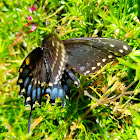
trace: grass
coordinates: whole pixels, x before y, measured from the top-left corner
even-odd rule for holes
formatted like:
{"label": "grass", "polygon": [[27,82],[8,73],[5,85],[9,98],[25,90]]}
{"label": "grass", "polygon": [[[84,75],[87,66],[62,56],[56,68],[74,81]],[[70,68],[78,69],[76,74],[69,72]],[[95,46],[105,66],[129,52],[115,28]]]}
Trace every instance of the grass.
{"label": "grass", "polygon": [[[33,0],[24,1],[11,0],[3,1],[0,2],[0,106],[0,139],[19,139],[23,140],[28,139],[103,139],[140,139],[140,109],[140,98],[139,94],[140,90],[140,54],[139,48],[140,44],[140,13],[139,0],[117,0],[99,1],[75,0],[71,1],[57,0],[51,0],[45,1],[41,0],[37,2]],[[80,76],[81,84],[79,89],[73,85],[71,92],[72,96],[70,101],[67,101],[67,104],[65,108],[59,106],[60,101],[58,100],[56,105],[53,108],[48,101],[43,103],[41,110],[37,107],[33,114],[33,119],[30,134],[27,133],[28,128],[27,128],[29,113],[29,108],[24,106],[23,99],[18,96],[19,89],[16,84],[18,76],[18,70],[25,57],[35,48],[41,45],[41,41],[49,32],[56,32],[61,39],[66,39],[78,37],[97,37],[95,36],[114,38],[124,41],[133,48],[133,53],[122,59],[118,59],[120,63],[111,68],[108,63],[106,70],[102,70],[100,74],[94,74],[89,76],[91,77]],[[38,9],[31,14],[28,9],[36,4]],[[31,28],[34,23],[38,27],[34,32],[30,33]],[[26,27],[30,14],[33,19],[28,27]],[[134,85],[127,89],[127,87],[132,84]],[[86,90],[89,92],[84,92]]]}

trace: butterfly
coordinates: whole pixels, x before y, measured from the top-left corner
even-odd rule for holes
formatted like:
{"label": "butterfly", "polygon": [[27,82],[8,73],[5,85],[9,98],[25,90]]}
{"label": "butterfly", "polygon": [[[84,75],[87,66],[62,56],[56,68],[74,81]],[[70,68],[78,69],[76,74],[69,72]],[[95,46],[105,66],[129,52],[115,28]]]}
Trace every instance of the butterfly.
{"label": "butterfly", "polygon": [[[128,54],[132,51],[131,47],[125,43],[119,40],[109,38],[95,37],[85,37],[69,39],[61,41],[55,33],[51,33],[44,38],[42,42],[42,46],[35,49],[26,57],[19,69],[19,77],[17,83],[20,87],[19,94],[24,97],[25,101],[25,105],[31,105],[31,111],[35,108],[35,104],[36,100],[41,106],[42,97],[48,95],[50,96],[50,100],[54,103],[55,99],[58,97],[62,98],[62,106],[65,106],[65,96],[70,95],[71,83],[72,80],[78,87],[80,84],[80,82],[76,75],[76,73],[83,75],[87,75],[92,73],[98,70],[109,62],[113,61],[116,57],[120,57],[124,56]],[[31,120],[31,113],[30,111],[30,116],[28,126],[28,132],[29,132]]]}

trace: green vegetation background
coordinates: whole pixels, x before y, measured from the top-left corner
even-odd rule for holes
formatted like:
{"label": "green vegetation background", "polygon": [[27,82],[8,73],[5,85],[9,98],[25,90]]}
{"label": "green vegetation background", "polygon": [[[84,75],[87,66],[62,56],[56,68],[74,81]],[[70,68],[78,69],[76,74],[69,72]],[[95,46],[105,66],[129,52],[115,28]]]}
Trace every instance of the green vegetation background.
{"label": "green vegetation background", "polygon": [[[140,0],[56,0],[42,0],[38,1],[30,0],[6,0],[8,1],[1,0],[0,3],[0,106],[0,139],[19,139],[23,140],[28,139],[85,139],[135,139],[140,139],[140,117],[139,82],[140,57],[140,52],[134,50],[139,49],[140,43]],[[81,86],[79,90],[73,85],[71,93],[72,97],[64,109],[57,104],[53,107],[47,102],[42,104],[41,110],[37,107],[33,114],[31,130],[29,134],[27,132],[28,128],[27,128],[29,113],[29,107],[25,107],[23,99],[18,96],[19,89],[16,84],[18,76],[18,69],[27,55],[35,48],[41,46],[41,41],[46,34],[56,31],[61,39],[66,39],[78,37],[104,37],[115,38],[124,41],[132,47],[135,52],[124,59],[119,59],[120,63],[112,68],[108,65],[107,71],[102,73],[103,76],[91,76],[95,83],[91,89],[88,84],[92,82],[88,77],[80,76]],[[90,89],[89,91],[92,96],[102,100],[104,88],[106,88],[112,78],[116,78],[114,80],[110,85],[109,89],[114,88],[111,94],[118,93],[118,85],[126,87],[135,81],[137,82],[130,88],[128,90],[136,94],[128,94],[113,102],[103,102],[99,105],[94,99],[91,99],[83,94],[83,89]],[[32,13],[29,12],[29,8],[35,5],[37,3],[37,10]],[[30,33],[30,31],[33,23],[38,27],[34,32]],[[26,28],[25,27],[29,21],[27,17],[32,16],[31,25]],[[124,74],[124,78],[120,76]]]}

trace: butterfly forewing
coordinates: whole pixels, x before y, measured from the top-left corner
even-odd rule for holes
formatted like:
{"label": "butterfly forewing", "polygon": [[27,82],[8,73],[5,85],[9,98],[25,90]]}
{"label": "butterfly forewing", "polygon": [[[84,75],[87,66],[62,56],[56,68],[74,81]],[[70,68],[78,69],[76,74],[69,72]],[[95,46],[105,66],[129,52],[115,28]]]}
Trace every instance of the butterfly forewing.
{"label": "butterfly forewing", "polygon": [[107,38],[103,38],[97,37],[96,38],[92,37],[89,37],[85,38],[77,38],[65,40],[63,42],[65,46],[67,54],[68,54],[68,60],[67,64],[71,66],[74,70],[80,74],[82,74],[86,75],[94,72],[100,69],[102,65],[103,66],[107,64],[107,63],[112,61],[118,56],[123,56],[131,52],[132,50],[130,46],[129,46],[125,43],[119,40]]}
{"label": "butterfly forewing", "polygon": [[47,62],[49,61],[50,65],[49,67],[51,68],[51,77],[50,82],[53,83],[57,84],[57,83],[61,78],[65,68],[66,60],[66,53],[65,48],[63,44],[60,40],[56,35],[52,33],[53,34],[49,34],[49,36],[46,36],[43,41],[42,46],[44,58],[44,61]]}

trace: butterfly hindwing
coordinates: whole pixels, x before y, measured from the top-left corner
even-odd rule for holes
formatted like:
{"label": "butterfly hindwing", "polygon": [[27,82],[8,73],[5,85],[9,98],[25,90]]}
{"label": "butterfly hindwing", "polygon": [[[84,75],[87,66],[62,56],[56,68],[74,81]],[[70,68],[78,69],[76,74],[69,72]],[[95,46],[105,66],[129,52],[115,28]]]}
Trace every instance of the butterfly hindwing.
{"label": "butterfly hindwing", "polygon": [[42,94],[41,89],[41,83],[45,82],[46,83],[47,83],[49,79],[48,79],[44,62],[43,57],[43,50],[42,52],[41,48],[37,48],[31,52],[26,58],[23,62],[19,70],[19,77],[17,83],[18,84],[20,85],[20,94],[22,94],[25,98],[25,105],[30,104],[32,108],[33,108],[36,98],[38,101],[40,105],[41,103]]}
{"label": "butterfly hindwing", "polygon": [[131,52],[132,50],[130,46],[123,42],[119,40],[109,38],[93,37],[88,37],[84,38],[76,38],[65,40],[63,42],[65,46],[67,54],[68,54],[68,60],[67,64],[71,66],[74,70],[80,74],[82,74],[86,75],[94,72],[100,69],[102,65],[103,66],[107,64],[107,63],[112,61],[118,56],[123,56]]}

